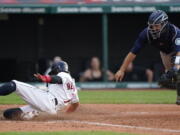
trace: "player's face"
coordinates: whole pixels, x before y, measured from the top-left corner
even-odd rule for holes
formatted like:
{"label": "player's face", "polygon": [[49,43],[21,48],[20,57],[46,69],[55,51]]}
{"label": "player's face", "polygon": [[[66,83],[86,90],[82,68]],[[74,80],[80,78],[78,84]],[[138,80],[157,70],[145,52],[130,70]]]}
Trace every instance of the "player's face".
{"label": "player's face", "polygon": [[149,24],[149,26],[148,26],[151,30],[156,31],[160,31],[162,27],[162,25],[160,24]]}

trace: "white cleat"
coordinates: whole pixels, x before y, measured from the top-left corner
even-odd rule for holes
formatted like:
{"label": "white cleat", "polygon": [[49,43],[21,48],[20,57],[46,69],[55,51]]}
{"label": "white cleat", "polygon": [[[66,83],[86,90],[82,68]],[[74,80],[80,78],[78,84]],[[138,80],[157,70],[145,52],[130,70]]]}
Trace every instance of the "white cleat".
{"label": "white cleat", "polygon": [[31,111],[33,112],[22,113],[21,117],[23,121],[24,120],[29,120],[33,119],[33,118],[38,116],[39,114],[39,112],[37,111]]}

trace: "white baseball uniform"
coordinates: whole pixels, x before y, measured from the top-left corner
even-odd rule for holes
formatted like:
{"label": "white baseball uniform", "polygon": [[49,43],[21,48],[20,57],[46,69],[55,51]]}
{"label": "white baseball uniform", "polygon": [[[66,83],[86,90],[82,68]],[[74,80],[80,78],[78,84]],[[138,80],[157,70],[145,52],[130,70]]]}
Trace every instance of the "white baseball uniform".
{"label": "white baseball uniform", "polygon": [[69,73],[61,72],[56,75],[62,78],[62,84],[49,84],[48,89],[47,91],[41,89],[34,86],[30,85],[26,83],[20,82],[16,80],[12,80],[16,83],[16,90],[15,92],[29,105],[24,106],[20,108],[23,112],[23,118],[26,119],[30,119],[39,114],[39,112],[45,112],[51,114],[56,114],[58,110],[60,110],[66,106],[66,105],[79,102],[79,99],[77,90],[74,79],[71,77]]}

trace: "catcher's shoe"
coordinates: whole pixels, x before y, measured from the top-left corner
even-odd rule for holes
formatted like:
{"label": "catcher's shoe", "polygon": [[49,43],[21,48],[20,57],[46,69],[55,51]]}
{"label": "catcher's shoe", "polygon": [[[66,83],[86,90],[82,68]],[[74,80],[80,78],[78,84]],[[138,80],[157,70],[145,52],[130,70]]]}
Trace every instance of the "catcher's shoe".
{"label": "catcher's shoe", "polygon": [[180,100],[177,100],[176,103],[178,105],[180,105]]}
{"label": "catcher's shoe", "polygon": [[177,97],[176,104],[179,105],[180,105],[180,69],[176,74],[176,83],[177,93]]}
{"label": "catcher's shoe", "polygon": [[180,96],[177,96],[176,104],[179,105],[180,105]]}

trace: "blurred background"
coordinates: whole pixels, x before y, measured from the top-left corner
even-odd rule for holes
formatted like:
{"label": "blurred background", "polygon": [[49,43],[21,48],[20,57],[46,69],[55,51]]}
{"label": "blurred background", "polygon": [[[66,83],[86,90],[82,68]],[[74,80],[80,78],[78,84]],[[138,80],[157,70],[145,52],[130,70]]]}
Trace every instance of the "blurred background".
{"label": "blurred background", "polygon": [[[65,60],[69,65],[69,69],[72,75],[77,81],[84,82],[92,81],[97,82],[101,82],[105,81],[114,82],[113,76],[119,68],[122,63],[125,56],[130,50],[139,34],[147,25],[147,20],[150,13],[158,8],[165,11],[168,13],[170,22],[178,26],[180,25],[180,1],[178,0],[124,0],[0,0],[0,82],[6,82],[15,79],[26,82],[33,82],[33,73],[48,74],[48,69],[54,61]],[[155,49],[148,45],[138,56],[133,64],[136,69],[136,75],[131,75],[130,79],[125,79],[124,82],[134,81],[139,82],[156,82],[164,70],[162,64],[158,50]],[[148,73],[147,70],[153,72],[153,77],[151,81],[147,80]],[[91,68],[100,69],[100,73],[91,73]],[[93,76],[98,77],[95,79],[89,78],[86,76]]]}

